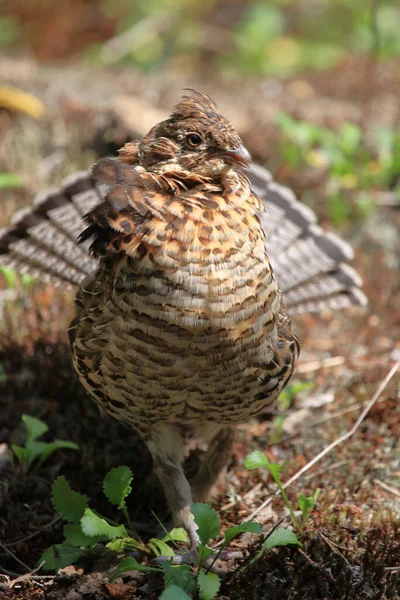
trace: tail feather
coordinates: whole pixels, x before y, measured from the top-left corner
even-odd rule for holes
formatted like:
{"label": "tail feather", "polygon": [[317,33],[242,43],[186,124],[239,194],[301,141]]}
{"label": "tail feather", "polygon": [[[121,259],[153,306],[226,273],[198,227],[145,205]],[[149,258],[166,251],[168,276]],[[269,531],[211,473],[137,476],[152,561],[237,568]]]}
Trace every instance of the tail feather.
{"label": "tail feather", "polygon": [[23,273],[27,273],[36,278],[66,287],[79,285],[86,276],[94,272],[97,265],[96,260],[90,256],[87,248],[77,243],[77,238],[85,227],[82,217],[88,210],[101,200],[87,171],[77,173],[63,181],[61,188],[40,194],[35,197],[33,208],[25,208],[14,214],[11,228],[0,231],[0,265],[10,266]]}
{"label": "tail feather", "polygon": [[59,277],[48,272],[46,272],[42,266],[39,267],[24,257],[19,257],[11,251],[8,254],[0,255],[0,266],[10,267],[23,275],[28,275],[34,279],[38,279],[42,282],[52,284],[56,287],[60,287],[64,289],[74,289],[75,285],[60,279]]}
{"label": "tail feather", "polygon": [[2,235],[1,241],[7,246],[7,253],[21,262],[25,264],[33,265],[36,269],[55,276],[69,283],[79,284],[86,275],[61,258],[30,238],[28,232],[24,232],[24,236],[18,237],[19,232],[12,231]]}
{"label": "tail feather", "polygon": [[320,228],[316,223],[316,215],[312,210],[299,202],[291,190],[274,182],[270,173],[258,165],[253,174],[253,168],[249,176],[254,189],[264,203],[265,211],[260,216],[265,235],[269,257],[290,313],[319,312],[329,309],[341,309],[353,305],[366,305],[367,299],[360,289],[362,281],[356,272],[347,265],[354,255],[351,246],[337,236]]}
{"label": "tail feather", "polygon": [[[264,203],[266,210],[260,215],[270,259],[290,313],[318,312],[329,309],[341,309],[353,305],[365,305],[367,301],[360,288],[362,282],[357,273],[347,264],[354,256],[350,246],[334,234],[325,232],[316,224],[317,219],[312,210],[299,202],[290,190],[274,182],[270,173],[258,165],[252,165],[249,175],[254,190]],[[35,198],[33,208],[21,210],[14,215],[11,228],[0,231],[0,265],[10,266],[23,273],[27,273],[43,281],[66,287],[76,286],[87,276],[95,271],[98,262],[89,254],[88,241],[78,245],[77,240],[85,228],[82,217],[103,199],[102,191],[95,184],[89,172],[81,171],[70,176],[63,182],[60,188],[40,194]]]}

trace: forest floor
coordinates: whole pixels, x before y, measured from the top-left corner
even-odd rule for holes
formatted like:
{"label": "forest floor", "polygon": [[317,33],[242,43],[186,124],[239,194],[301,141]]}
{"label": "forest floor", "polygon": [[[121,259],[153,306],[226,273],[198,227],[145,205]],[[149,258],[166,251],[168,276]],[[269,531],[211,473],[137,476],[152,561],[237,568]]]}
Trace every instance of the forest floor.
{"label": "forest floor", "polygon": [[[162,588],[157,576],[142,573],[121,578],[121,588],[107,586],[116,556],[104,552],[58,574],[44,576],[41,571],[28,576],[47,547],[62,540],[62,525],[56,516],[50,500],[51,482],[62,473],[74,489],[88,495],[92,506],[109,517],[115,517],[102,494],[101,483],[109,468],[128,464],[134,473],[133,490],[128,503],[129,514],[144,537],[157,526],[152,511],[162,520],[167,519],[163,494],[151,474],[151,461],[146,447],[129,428],[101,416],[80,386],[70,364],[65,332],[73,310],[73,295],[47,286],[17,284],[11,289],[0,281],[0,441],[0,599],[156,599]],[[246,144],[257,161],[271,168],[278,133],[271,124],[278,107],[297,117],[332,126],[344,119],[358,122],[367,118],[391,127],[397,118],[394,100],[399,65],[370,70],[370,76],[353,61],[330,73],[283,82],[278,96],[271,99],[259,82],[248,83],[243,90],[200,78],[170,79],[122,72],[90,72],[82,67],[44,68],[27,59],[0,58],[0,78],[41,98],[48,110],[42,122],[7,112],[0,112],[0,170],[24,174],[25,185],[19,190],[3,192],[0,226],[5,226],[14,211],[30,202],[35,192],[58,183],[65,174],[90,165],[98,157],[112,152],[133,134],[143,135],[176,100],[183,87],[197,87],[211,94],[242,134]],[[369,307],[296,319],[294,325],[303,349],[292,384],[308,382],[311,388],[296,395],[295,404],[288,411],[279,440],[270,414],[240,425],[227,475],[218,487],[212,503],[225,527],[247,519],[277,489],[271,478],[258,472],[249,473],[242,464],[247,452],[263,449],[271,461],[283,463],[282,480],[286,481],[328,445],[350,429],[400,356],[400,238],[400,212],[396,206],[380,205],[364,219],[346,223],[339,233],[355,247],[354,266],[362,276]],[[220,589],[219,599],[305,600],[310,599],[371,600],[400,598],[399,381],[398,375],[389,382],[354,435],[336,447],[286,489],[293,502],[302,491],[307,497],[320,487],[318,503],[301,535],[302,549],[291,546],[274,549],[243,571],[229,564],[230,574]],[[65,439],[77,442],[80,451],[60,450],[34,476],[22,477],[17,465],[6,460],[10,444],[23,441],[22,414],[34,415],[49,425],[48,439]],[[255,517],[267,532],[288,515],[280,497],[276,497]],[[292,173],[280,165],[273,169],[277,178],[300,194],[311,184],[309,173]],[[254,540],[244,536],[234,546],[254,556]],[[323,199],[314,208],[328,227]]]}

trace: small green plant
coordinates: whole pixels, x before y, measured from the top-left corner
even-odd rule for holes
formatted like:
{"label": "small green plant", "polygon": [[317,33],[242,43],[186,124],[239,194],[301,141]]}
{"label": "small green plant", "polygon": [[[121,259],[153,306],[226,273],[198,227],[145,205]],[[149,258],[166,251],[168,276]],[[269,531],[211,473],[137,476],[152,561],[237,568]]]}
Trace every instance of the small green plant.
{"label": "small green plant", "polygon": [[244,532],[248,532],[261,535],[262,531],[260,524],[253,522],[244,522],[239,525],[228,528],[224,533],[223,542],[215,554],[209,546],[210,540],[214,539],[220,535],[220,521],[215,510],[205,503],[196,503],[191,506],[191,510],[198,528],[198,532],[200,540],[197,561],[193,561],[192,568],[189,564],[179,565],[174,565],[168,562],[162,563],[160,567],[151,567],[138,563],[134,558],[128,557],[123,559],[113,576],[114,578],[127,571],[140,570],[158,571],[163,574],[165,589],[161,598],[168,599],[173,597],[177,599],[188,597],[183,595],[172,596],[172,589],[175,585],[183,594],[193,594],[198,589],[201,600],[213,600],[220,589],[220,577],[211,571],[215,562],[233,539]]}
{"label": "small green plant", "polygon": [[63,448],[78,450],[78,445],[70,441],[60,440],[55,440],[52,442],[46,442],[39,440],[48,430],[48,426],[41,420],[31,416],[24,414],[22,420],[26,428],[26,439],[24,447],[13,444],[11,446],[12,451],[19,463],[24,477],[28,474],[35,474],[39,467],[57,450]]}
{"label": "small green plant", "polygon": [[283,161],[295,171],[311,167],[326,172],[326,184],[327,204],[329,216],[335,225],[343,225],[353,216],[358,218],[369,215],[375,206],[369,196],[370,190],[391,187],[395,178],[400,171],[400,134],[386,128],[378,128],[373,133],[372,140],[366,140],[363,130],[355,124],[346,122],[336,131],[305,121],[299,121],[286,114],[278,114],[276,122],[283,135],[280,150]]}
{"label": "small green plant", "polygon": [[106,542],[107,548],[116,552],[121,552],[127,550],[134,550],[157,556],[174,556],[174,551],[168,543],[187,542],[187,536],[184,529],[175,528],[162,539],[152,538],[146,545],[142,542],[131,524],[125,501],[131,492],[132,474],[131,470],[124,465],[109,471],[103,482],[103,491],[110,503],[118,507],[125,518],[125,524],[120,524],[103,516],[89,507],[87,497],[73,490],[63,476],[57,477],[52,486],[52,502],[55,509],[67,523],[64,528],[64,541],[45,550],[40,560],[44,562],[43,569],[48,570],[55,570],[76,562],[83,553],[93,549],[100,543]]}
{"label": "small green plant", "polygon": [[10,267],[1,264],[0,269],[0,274],[3,276],[7,289],[15,290],[21,281],[22,287],[24,291],[27,291],[36,280],[27,274],[20,274],[16,271]]}
{"label": "small green plant", "polygon": [[[318,488],[311,497],[305,497],[303,493],[300,493],[297,499],[298,505],[301,512],[301,520],[296,516],[294,507],[288,498],[283,486],[280,476],[282,465],[278,463],[271,463],[263,452],[259,451],[254,451],[245,458],[244,465],[249,470],[253,470],[259,468],[267,468],[276,483],[290,515],[294,528],[298,534],[303,527],[316,502],[320,492]],[[291,538],[293,533],[289,530],[281,531],[284,540],[287,535]],[[289,543],[300,543],[296,537],[296,542]],[[285,528],[279,528],[279,529],[283,530]]]}
{"label": "small green plant", "polygon": [[[0,172],[0,190],[9,189],[17,189],[23,187],[23,181],[21,176],[15,173]],[[0,22],[1,24],[1,19]]]}
{"label": "small green plant", "polygon": [[[280,411],[284,412],[289,410],[293,405],[296,396],[301,392],[312,388],[313,384],[309,382],[301,382],[287,385],[278,398],[278,407]],[[272,432],[269,438],[270,443],[279,443],[281,439],[282,428],[287,414],[277,414],[272,421]]]}
{"label": "small green plant", "polygon": [[[64,529],[64,541],[45,550],[40,559],[45,570],[55,570],[76,562],[85,552],[89,552],[100,544],[105,544],[108,549],[119,552],[136,550],[149,558],[160,557],[154,565],[141,563],[136,558],[129,556],[123,558],[112,576],[111,581],[128,571],[143,571],[161,573],[164,580],[164,590],[159,599],[164,600],[186,600],[198,592],[200,600],[214,600],[221,586],[220,576],[212,572],[213,565],[233,539],[246,532],[262,536],[263,532],[260,523],[247,521],[226,529],[217,552],[212,551],[210,543],[221,535],[221,524],[216,511],[205,503],[195,503],[190,507],[196,524],[200,541],[197,555],[188,555],[189,564],[174,564],[175,552],[172,545],[178,547],[178,543],[188,543],[187,533],[182,529],[177,528],[166,534],[163,539],[152,538],[145,544],[136,533],[131,523],[126,505],[126,499],[132,490],[132,472],[127,466],[120,466],[109,471],[103,482],[103,491],[108,500],[122,512],[126,523],[121,524],[105,517],[89,507],[87,497],[71,489],[64,477],[60,475],[54,482],[52,488],[52,502],[55,509],[66,522]],[[296,532],[300,530],[315,504],[319,490],[309,499],[300,493],[298,500],[303,519],[298,520],[281,484],[280,477],[281,465],[270,463],[262,452],[253,452],[245,459],[245,466],[249,469],[267,466],[275,480],[289,509]],[[258,560],[264,552],[274,547],[292,544],[302,546],[295,532],[285,527],[278,527],[262,538],[261,547],[252,561]]]}

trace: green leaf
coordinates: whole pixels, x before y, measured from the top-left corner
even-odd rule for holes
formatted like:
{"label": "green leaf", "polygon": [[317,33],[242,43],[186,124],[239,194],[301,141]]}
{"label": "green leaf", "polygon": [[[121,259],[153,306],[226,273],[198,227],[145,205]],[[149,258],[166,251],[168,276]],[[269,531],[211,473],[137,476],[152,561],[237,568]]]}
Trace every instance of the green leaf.
{"label": "green leaf", "polygon": [[13,289],[16,287],[18,280],[19,277],[17,271],[16,271],[10,267],[1,265],[3,266],[0,266],[0,272],[3,276],[5,280],[6,284],[7,289]]}
{"label": "green leaf", "polygon": [[26,414],[22,414],[22,420],[25,424],[27,431],[27,438],[26,445],[34,441],[48,431],[48,426],[41,420]]}
{"label": "green leaf", "polygon": [[138,541],[131,537],[125,537],[123,538],[118,538],[114,540],[107,543],[106,547],[111,550],[118,553],[125,551],[127,549],[136,549],[143,552],[147,551],[145,547]]}
{"label": "green leaf", "polygon": [[130,483],[131,484],[133,477],[131,469],[126,466],[119,466],[121,467],[114,468],[109,471],[105,477],[103,483],[103,490],[106,497],[111,503],[121,508],[124,503],[124,499],[129,495],[132,490]]}
{"label": "green leaf", "polygon": [[164,536],[163,541],[167,542],[173,540],[171,541],[182,542],[186,543],[189,541],[188,536],[188,535],[185,529],[181,528],[174,528]]}
{"label": "green leaf", "polygon": [[211,506],[205,503],[196,503],[191,505],[191,511],[194,517],[194,519],[198,527],[198,532],[200,539],[203,544],[207,544],[210,538],[214,538],[218,535],[220,528],[220,522],[217,514],[215,510],[211,508]]}
{"label": "green leaf", "polygon": [[103,536],[110,540],[122,537],[128,537],[125,527],[123,525],[119,526],[112,526],[104,519],[93,512],[90,508],[86,508],[80,521],[82,532],[89,536]]}
{"label": "green leaf", "polygon": [[64,543],[51,546],[44,551],[39,560],[40,563],[45,560],[45,564],[41,568],[47,571],[56,571],[61,568],[68,566],[76,562],[80,557],[82,553],[81,549],[71,545],[67,542],[62,542]]}
{"label": "green leaf", "polygon": [[213,550],[203,544],[200,544],[198,549],[199,555],[199,564],[202,565],[207,558],[213,555]]}
{"label": "green leaf", "polygon": [[11,447],[12,450],[16,456],[20,465],[21,465],[22,471],[26,474],[28,471],[33,459],[32,458],[30,451],[26,448],[12,444]]}
{"label": "green leaf", "polygon": [[292,405],[296,395],[303,391],[313,388],[313,383],[309,382],[300,382],[298,383],[290,384],[283,390],[279,396],[278,400],[279,406],[281,410],[288,410]]}
{"label": "green leaf", "polygon": [[281,468],[281,464],[277,463],[270,463],[268,459],[264,453],[260,451],[255,451],[246,456],[244,461],[244,465],[248,470],[252,470],[257,468],[266,467],[269,471],[278,485],[281,486],[280,474]]}
{"label": "green leaf", "polygon": [[52,485],[52,503],[56,511],[67,521],[78,523],[84,513],[87,506],[87,497],[71,489],[64,476],[58,476]]}
{"label": "green leaf", "polygon": [[117,569],[114,573],[110,579],[112,581],[121,574],[130,571],[146,571],[161,572],[162,570],[161,568],[149,567],[149,566],[138,563],[135,558],[131,557],[124,557],[121,561]]}
{"label": "green leaf", "polygon": [[23,178],[19,175],[14,173],[10,173],[2,172],[0,175],[0,189],[15,189],[19,188],[23,186]]}
{"label": "green leaf", "polygon": [[46,443],[42,451],[38,456],[40,456],[40,464],[46,461],[53,453],[59,449],[66,449],[79,450],[79,446],[75,443],[69,441],[63,440],[56,440],[50,443]]}
{"label": "green leaf", "polygon": [[220,588],[220,578],[216,574],[209,572],[206,573],[202,568],[198,575],[198,583],[200,596],[201,600],[213,600],[217,594]]}
{"label": "green leaf", "polygon": [[244,465],[247,470],[252,470],[263,467],[268,467],[269,463],[268,459],[263,452],[259,451],[254,451],[246,456],[244,460]]}
{"label": "green leaf", "polygon": [[303,523],[305,523],[310,513],[315,506],[318,497],[321,489],[317,489],[311,497],[307,497],[301,492],[298,497],[298,502],[300,509],[302,513]]}
{"label": "green leaf", "polygon": [[225,539],[225,545],[229,544],[232,539],[241,534],[245,532],[260,534],[262,533],[262,528],[260,524],[256,522],[244,522],[241,524],[231,527],[226,530],[224,535]]}
{"label": "green leaf", "polygon": [[103,536],[96,536],[98,537],[88,536],[82,532],[80,524],[72,523],[74,524],[69,524],[64,527],[64,535],[65,539],[70,545],[79,547],[84,548],[91,548],[99,542],[106,541],[104,540],[108,539]]}
{"label": "green leaf", "polygon": [[175,556],[175,552],[173,550],[165,541],[155,538],[151,538],[148,543],[149,546],[156,556]]}
{"label": "green leaf", "polygon": [[32,463],[36,458],[37,458],[42,455],[44,451],[48,444],[46,442],[38,441],[27,441],[26,444],[26,448],[30,455],[30,459]]}
{"label": "green leaf", "polygon": [[186,592],[186,591],[176,585],[172,585],[167,587],[160,596],[158,600],[191,600],[190,596]]}
{"label": "green leaf", "polygon": [[190,594],[195,594],[197,586],[195,574],[189,564],[176,565],[172,565],[169,563],[162,563],[162,568],[164,572],[164,586],[167,588],[174,585],[185,590]]}
{"label": "green leaf", "polygon": [[266,550],[278,546],[284,546],[294,544],[302,546],[296,535],[293,531],[283,527],[279,527],[272,532],[268,537],[263,544],[263,548]]}

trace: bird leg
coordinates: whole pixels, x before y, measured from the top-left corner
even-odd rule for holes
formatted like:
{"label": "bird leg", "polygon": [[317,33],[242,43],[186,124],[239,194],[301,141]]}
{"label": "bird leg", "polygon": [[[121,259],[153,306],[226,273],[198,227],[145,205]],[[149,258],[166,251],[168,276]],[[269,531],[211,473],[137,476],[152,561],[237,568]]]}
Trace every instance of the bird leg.
{"label": "bird leg", "polygon": [[231,426],[207,425],[200,433],[201,437],[208,442],[208,447],[201,464],[193,484],[193,496],[196,502],[207,500],[213,486],[216,482],[221,471],[227,464],[231,456],[232,447],[234,436],[234,428]]}
{"label": "bird leg", "polygon": [[151,429],[151,436],[145,440],[152,456],[155,471],[162,484],[175,526],[184,528],[188,533],[191,549],[197,550],[199,543],[199,538],[193,516],[189,508],[192,503],[192,496],[189,484],[183,472],[184,448],[183,441],[178,429],[173,424],[160,424]]}

